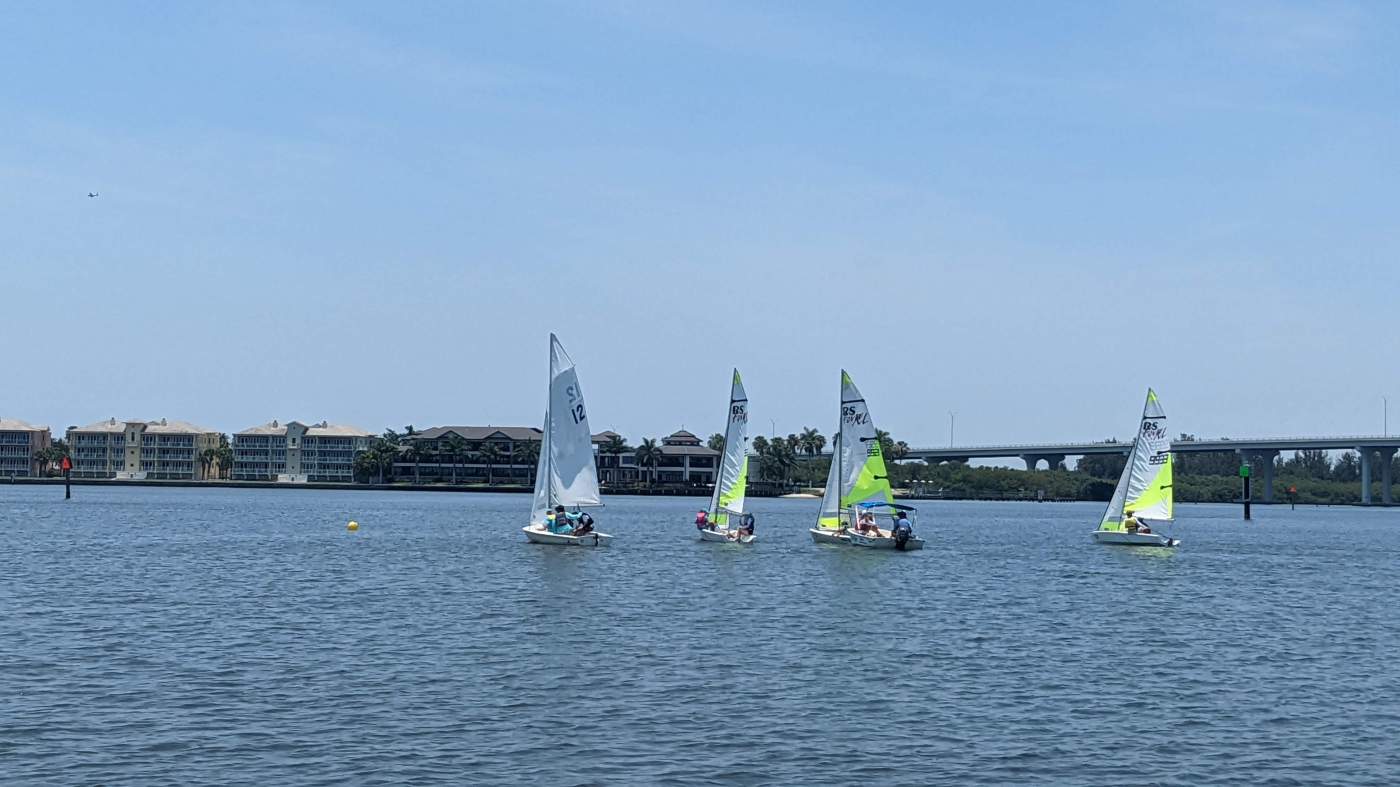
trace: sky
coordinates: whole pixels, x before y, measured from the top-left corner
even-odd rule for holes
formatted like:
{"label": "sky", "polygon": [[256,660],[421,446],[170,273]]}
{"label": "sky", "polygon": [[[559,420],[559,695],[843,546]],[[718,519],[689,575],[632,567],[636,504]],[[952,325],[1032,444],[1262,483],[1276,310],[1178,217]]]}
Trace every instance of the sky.
{"label": "sky", "polygon": [[615,429],[635,441],[684,427],[703,436],[722,429],[731,367],[744,373],[755,432],[833,431],[842,367],[859,383],[878,426],[916,446],[947,445],[952,411],[958,445],[1132,437],[1147,386],[1157,389],[1173,429],[1208,436],[1380,434],[1388,396],[1400,431],[1400,220],[1400,8],[1392,4],[1250,2],[1107,3],[539,2],[518,3],[11,2],[0,5],[0,336],[5,353],[0,415],[61,428],[106,419],[182,419],[230,432],[275,419],[350,423],[370,430],[446,424],[537,425],[545,408],[548,332],[556,332],[578,365],[594,430]]}

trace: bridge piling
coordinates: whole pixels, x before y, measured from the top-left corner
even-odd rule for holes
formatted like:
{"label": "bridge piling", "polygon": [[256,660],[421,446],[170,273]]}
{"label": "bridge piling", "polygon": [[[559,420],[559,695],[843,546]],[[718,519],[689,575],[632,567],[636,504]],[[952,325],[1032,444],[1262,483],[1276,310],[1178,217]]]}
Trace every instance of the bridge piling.
{"label": "bridge piling", "polygon": [[1397,450],[1396,448],[1380,448],[1377,452],[1381,465],[1381,485],[1382,503],[1386,505],[1392,505],[1392,470],[1393,458]]}
{"label": "bridge piling", "polygon": [[1361,501],[1363,505],[1372,505],[1372,496],[1371,483],[1372,479],[1371,468],[1371,449],[1368,447],[1358,447],[1357,450],[1360,457],[1361,492]]}

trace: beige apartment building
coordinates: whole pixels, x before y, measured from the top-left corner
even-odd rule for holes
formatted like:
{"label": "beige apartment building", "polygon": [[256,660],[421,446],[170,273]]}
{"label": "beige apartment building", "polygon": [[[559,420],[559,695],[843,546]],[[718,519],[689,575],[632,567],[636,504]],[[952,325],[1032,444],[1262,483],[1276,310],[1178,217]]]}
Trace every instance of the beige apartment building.
{"label": "beige apartment building", "polygon": [[83,427],[70,427],[67,436],[75,478],[109,478],[175,480],[203,480],[207,476],[199,458],[202,451],[219,447],[221,433],[183,421],[122,421],[112,418]]}
{"label": "beige apartment building", "polygon": [[35,454],[50,447],[51,443],[51,435],[49,427],[32,425],[15,419],[0,418],[0,478],[31,477],[41,474],[39,464],[34,458]]}
{"label": "beige apartment building", "polygon": [[355,456],[369,448],[373,435],[355,427],[322,423],[309,425],[294,421],[283,424],[275,421],[238,432],[231,438],[234,457],[232,476],[233,480],[277,481],[297,483],[306,482],[353,482]]}

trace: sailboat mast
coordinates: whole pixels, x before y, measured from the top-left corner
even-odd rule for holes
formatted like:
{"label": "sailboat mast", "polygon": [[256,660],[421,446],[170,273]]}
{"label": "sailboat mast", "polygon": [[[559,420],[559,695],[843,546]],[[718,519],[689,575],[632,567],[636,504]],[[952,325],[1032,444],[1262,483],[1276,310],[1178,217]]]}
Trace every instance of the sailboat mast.
{"label": "sailboat mast", "polygon": [[548,447],[544,446],[544,438],[548,438],[552,429],[553,371],[554,345],[557,340],[551,332],[550,339],[550,347],[547,377],[548,375],[546,416],[544,425],[545,433],[542,437],[542,447],[546,447],[546,452],[544,468],[545,474],[547,509],[553,510],[554,501],[552,496],[553,492],[552,463],[552,438]]}
{"label": "sailboat mast", "polygon": [[843,443],[840,438],[844,421],[844,381],[845,373],[842,369],[842,384],[838,394],[839,410],[838,425],[833,456],[837,469],[836,478],[837,486],[835,502],[836,506],[838,528],[841,524],[842,502],[842,487],[844,483],[844,468],[841,458]]}

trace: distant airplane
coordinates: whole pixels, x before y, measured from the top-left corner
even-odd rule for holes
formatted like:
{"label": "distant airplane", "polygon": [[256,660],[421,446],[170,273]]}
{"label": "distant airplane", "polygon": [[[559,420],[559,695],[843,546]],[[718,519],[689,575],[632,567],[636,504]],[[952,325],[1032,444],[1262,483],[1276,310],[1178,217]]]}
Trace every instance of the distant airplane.
{"label": "distant airplane", "polygon": [[93,198],[97,197],[100,195],[98,193],[94,192],[89,192],[86,197]]}

